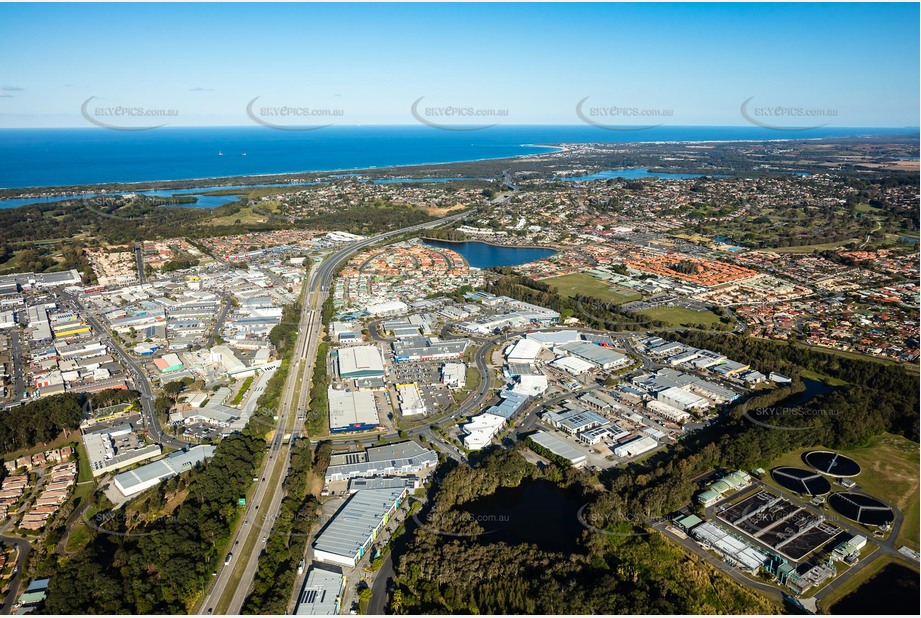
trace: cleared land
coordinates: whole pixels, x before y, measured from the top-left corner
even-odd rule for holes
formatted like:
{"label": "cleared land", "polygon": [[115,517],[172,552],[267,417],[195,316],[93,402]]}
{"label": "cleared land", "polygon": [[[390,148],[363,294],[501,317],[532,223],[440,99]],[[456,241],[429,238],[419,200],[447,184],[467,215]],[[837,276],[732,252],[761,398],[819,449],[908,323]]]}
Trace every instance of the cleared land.
{"label": "cleared land", "polygon": [[620,303],[632,302],[642,299],[642,295],[630,289],[615,285],[609,284],[586,273],[578,273],[550,278],[543,280],[558,293],[564,296],[573,298],[580,294],[586,296],[596,298],[605,302]]}
{"label": "cleared land", "polygon": [[680,307],[658,307],[637,312],[652,319],[661,320],[669,323],[670,326],[683,326],[689,324],[704,324],[708,326],[717,326],[720,322],[720,318],[710,311],[698,311]]}

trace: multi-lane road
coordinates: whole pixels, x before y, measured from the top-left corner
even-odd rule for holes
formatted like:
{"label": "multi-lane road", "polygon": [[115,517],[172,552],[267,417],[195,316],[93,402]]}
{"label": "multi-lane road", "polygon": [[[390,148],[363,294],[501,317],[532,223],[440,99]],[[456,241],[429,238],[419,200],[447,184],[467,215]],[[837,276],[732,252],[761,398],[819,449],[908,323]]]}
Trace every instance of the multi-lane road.
{"label": "multi-lane road", "polygon": [[[288,469],[290,458],[290,445],[282,440],[287,431],[296,437],[303,432],[303,415],[309,391],[309,382],[321,337],[321,322],[322,308],[339,265],[356,252],[390,237],[435,227],[456,221],[466,216],[467,211],[455,215],[367,238],[330,254],[311,271],[304,288],[297,340],[290,370],[282,396],[269,454],[257,478],[255,490],[244,517],[244,522],[237,530],[230,551],[235,555],[217,574],[213,585],[206,595],[200,609],[207,613],[239,614],[253,582],[264,540],[271,532],[271,526],[277,516],[283,496],[281,484]],[[294,399],[300,385],[300,395]]]}

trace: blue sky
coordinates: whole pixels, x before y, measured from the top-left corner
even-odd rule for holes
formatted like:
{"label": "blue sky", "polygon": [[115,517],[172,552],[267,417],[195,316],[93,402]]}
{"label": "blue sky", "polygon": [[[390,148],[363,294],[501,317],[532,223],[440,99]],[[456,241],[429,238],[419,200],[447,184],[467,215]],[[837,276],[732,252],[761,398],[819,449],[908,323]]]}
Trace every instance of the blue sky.
{"label": "blue sky", "polygon": [[[256,108],[285,106],[342,111],[337,124],[413,124],[410,105],[423,96],[422,107],[451,106],[507,110],[507,115],[489,121],[511,124],[579,124],[575,104],[589,96],[588,107],[627,107],[672,112],[653,121],[679,125],[744,125],[739,106],[752,96],[752,105],[833,110],[821,122],[849,127],[918,126],[919,108],[919,8],[918,4],[864,4],[337,4],[333,5],[251,4],[0,4],[0,127],[91,126],[79,113],[82,103],[94,96],[90,109],[105,105],[178,110],[171,125],[250,125],[246,103],[259,96]],[[624,124],[652,123],[644,118],[624,120]]]}

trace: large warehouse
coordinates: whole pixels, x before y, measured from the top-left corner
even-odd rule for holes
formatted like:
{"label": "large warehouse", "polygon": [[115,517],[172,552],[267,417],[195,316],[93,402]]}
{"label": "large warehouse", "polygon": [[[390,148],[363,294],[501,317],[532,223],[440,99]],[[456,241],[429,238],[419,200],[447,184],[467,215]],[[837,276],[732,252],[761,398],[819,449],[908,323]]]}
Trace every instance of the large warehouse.
{"label": "large warehouse", "polygon": [[309,570],[294,613],[296,615],[339,615],[341,599],[346,580],[342,574],[324,568],[313,566]]}
{"label": "large warehouse", "polygon": [[541,352],[543,348],[540,343],[531,339],[520,339],[508,348],[506,359],[510,363],[533,363]]}
{"label": "large warehouse", "polygon": [[599,367],[604,370],[615,370],[630,365],[632,361],[630,357],[605,347],[588,342],[580,341],[555,346],[554,352],[563,352],[581,359]]}
{"label": "large warehouse", "polygon": [[689,392],[679,387],[672,387],[660,392],[656,396],[657,400],[682,411],[695,410],[704,410],[710,407],[710,403],[704,398]]}
{"label": "large warehouse", "polygon": [[340,378],[345,379],[367,377],[380,377],[384,376],[383,360],[379,349],[375,346],[357,346],[353,347],[343,348],[338,349],[338,363]]}
{"label": "large warehouse", "polygon": [[114,483],[117,489],[126,497],[139,493],[158,484],[162,481],[189,470],[205,460],[212,457],[216,447],[212,445],[199,445],[191,448],[187,451],[177,451],[163,459],[119,474],[114,477]]}
{"label": "large warehouse", "polygon": [[587,456],[577,449],[566,442],[555,436],[543,431],[539,431],[528,436],[533,442],[554,454],[567,460],[575,467],[581,467],[585,465],[587,461]]}
{"label": "large warehouse", "polygon": [[330,387],[328,391],[329,419],[330,433],[353,431],[364,431],[373,429],[379,426],[379,419],[374,394],[368,391],[352,391],[338,390]]}
{"label": "large warehouse", "polygon": [[433,337],[408,337],[393,342],[392,346],[394,353],[395,360],[399,362],[425,360],[433,360],[458,358],[462,356],[468,343],[468,339],[457,339],[443,340]]}
{"label": "large warehouse", "polygon": [[642,436],[624,443],[614,448],[614,454],[618,457],[628,458],[637,456],[652,450],[658,446],[658,442],[652,438],[647,436]]}
{"label": "large warehouse", "polygon": [[435,452],[422,446],[417,442],[411,440],[403,442],[369,448],[364,452],[354,452],[332,456],[324,479],[329,482],[361,477],[385,476],[409,474],[419,474],[438,463],[438,457]]}
{"label": "large warehouse", "polygon": [[336,514],[331,521],[319,534],[313,544],[315,560],[353,568],[377,538],[378,533],[388,523],[391,516],[409,491],[406,487],[397,488],[361,490],[354,494]]}

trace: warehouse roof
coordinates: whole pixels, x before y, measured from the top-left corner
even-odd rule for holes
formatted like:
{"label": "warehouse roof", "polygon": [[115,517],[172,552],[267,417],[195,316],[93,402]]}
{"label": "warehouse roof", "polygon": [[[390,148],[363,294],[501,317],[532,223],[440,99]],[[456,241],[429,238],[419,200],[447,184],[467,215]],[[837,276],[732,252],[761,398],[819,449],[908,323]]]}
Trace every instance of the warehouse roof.
{"label": "warehouse roof", "polygon": [[344,578],[342,574],[312,565],[309,571],[301,593],[298,598],[298,603],[294,615],[337,615],[339,607],[339,600],[344,584]]}
{"label": "warehouse roof", "polygon": [[438,340],[437,338],[419,337],[409,337],[394,341],[392,345],[395,356],[400,357],[424,356],[439,355],[459,355],[464,352],[468,343],[467,339]]}
{"label": "warehouse roof", "polygon": [[352,559],[367,541],[393,505],[406,492],[405,488],[370,489],[356,492],[320,533],[314,543],[315,550],[322,551]]}
{"label": "warehouse roof", "polygon": [[360,373],[370,374],[369,373],[383,374],[383,361],[379,349],[375,346],[354,346],[356,347],[342,348],[338,349],[338,360],[340,375],[344,376],[348,376]]}
{"label": "warehouse roof", "polygon": [[508,352],[507,357],[510,360],[518,360],[533,361],[539,355],[543,348],[539,342],[529,339],[520,339],[512,345]]}
{"label": "warehouse roof", "polygon": [[570,461],[573,465],[577,465],[586,461],[587,457],[577,449],[566,442],[548,433],[539,431],[529,436],[534,442],[550,451],[552,453]]}
{"label": "warehouse roof", "polygon": [[330,429],[355,425],[375,425],[379,423],[377,408],[373,393],[366,391],[346,391],[329,388],[328,393]]}
{"label": "warehouse roof", "polygon": [[583,341],[579,341],[557,346],[554,350],[561,350],[567,353],[572,354],[590,362],[600,365],[615,364],[628,360],[628,357],[609,348]]}
{"label": "warehouse roof", "polygon": [[400,442],[366,449],[366,455],[367,461],[375,462],[398,459],[403,459],[421,456],[421,455],[432,452],[411,439],[407,441]]}
{"label": "warehouse roof", "polygon": [[535,332],[527,334],[527,339],[538,343],[545,347],[551,347],[556,345],[579,341],[581,335],[575,330],[559,330],[557,331]]}

